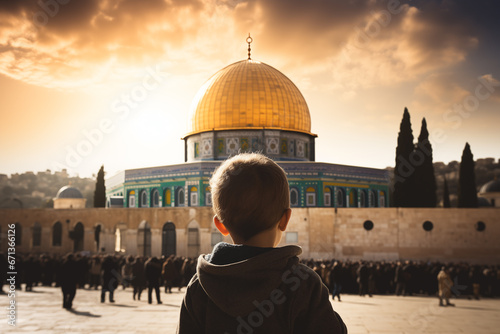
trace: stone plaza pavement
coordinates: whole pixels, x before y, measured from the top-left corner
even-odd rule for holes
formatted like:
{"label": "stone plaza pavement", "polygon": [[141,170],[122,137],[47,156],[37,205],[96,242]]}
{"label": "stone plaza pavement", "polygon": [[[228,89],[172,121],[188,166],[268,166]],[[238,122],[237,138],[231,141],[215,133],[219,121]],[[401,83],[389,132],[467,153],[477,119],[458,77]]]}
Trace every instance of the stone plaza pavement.
{"label": "stone plaza pavement", "polygon": [[[50,287],[35,287],[33,292],[17,291],[16,300],[17,310],[17,322],[15,327],[8,325],[7,318],[8,295],[0,295],[1,318],[0,333],[170,333],[174,333],[178,318],[179,306],[182,300],[184,289],[179,293],[176,288],[171,295],[162,292],[162,304],[147,304],[147,293],[143,293],[141,301],[133,301],[131,289],[122,290],[121,286],[116,292],[114,305],[108,302],[100,304],[100,291],[82,289],[78,289],[73,305],[75,310],[69,311],[62,308],[61,293],[60,288]],[[344,295],[341,302],[336,301],[332,302],[335,310],[342,316],[351,334],[366,333],[500,333],[500,299],[469,300],[465,299],[452,299],[457,307],[438,307],[438,298],[422,297],[373,296],[373,298],[350,295]]]}

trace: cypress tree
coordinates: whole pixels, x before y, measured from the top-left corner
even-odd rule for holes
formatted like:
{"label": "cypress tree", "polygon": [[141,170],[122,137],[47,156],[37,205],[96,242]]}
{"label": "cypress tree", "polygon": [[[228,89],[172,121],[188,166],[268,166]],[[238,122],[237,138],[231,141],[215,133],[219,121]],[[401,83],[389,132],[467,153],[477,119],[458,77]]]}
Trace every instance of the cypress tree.
{"label": "cypress tree", "polygon": [[97,175],[97,177],[94,195],[94,207],[105,207],[106,203],[106,191],[104,179],[104,166],[101,166],[101,167]]}
{"label": "cypress tree", "polygon": [[447,181],[445,176],[444,180],[443,193],[443,207],[446,208],[450,208],[451,206],[449,194],[449,191]]}
{"label": "cypress tree", "polygon": [[410,161],[415,164],[415,168],[414,199],[414,204],[410,206],[423,207],[436,207],[437,199],[436,193],[437,189],[436,181],[434,171],[432,151],[432,147],[429,140],[429,135],[425,118],[423,118],[421,128],[421,130],[415,150]]}
{"label": "cypress tree", "polygon": [[471,208],[478,207],[477,191],[475,182],[474,163],[473,157],[470,146],[467,142],[463,151],[459,172],[458,197],[458,208]]}
{"label": "cypress tree", "polygon": [[410,156],[414,150],[413,137],[411,126],[410,115],[407,108],[405,108],[400,126],[400,130],[398,136],[398,142],[396,150],[396,163],[394,172],[393,191],[394,205],[397,207],[406,207],[413,206],[413,191],[415,167],[410,163]]}

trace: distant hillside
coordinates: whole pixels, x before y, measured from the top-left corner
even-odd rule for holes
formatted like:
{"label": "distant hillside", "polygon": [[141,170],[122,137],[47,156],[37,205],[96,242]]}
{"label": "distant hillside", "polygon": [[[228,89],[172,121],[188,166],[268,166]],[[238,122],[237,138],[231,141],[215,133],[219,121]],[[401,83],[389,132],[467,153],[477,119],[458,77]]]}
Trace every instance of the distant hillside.
{"label": "distant hillside", "polygon": [[[456,208],[457,204],[458,183],[460,162],[456,161],[453,161],[447,164],[440,162],[436,162],[433,164],[437,183],[437,192],[438,206],[442,206],[444,179],[446,176],[450,196],[451,206]],[[496,162],[494,158],[485,158],[475,160],[475,174],[477,190],[479,191],[482,186],[496,177],[500,177],[500,158]],[[389,171],[393,172],[394,168],[388,167]]]}
{"label": "distant hillside", "polygon": [[81,191],[82,195],[87,199],[86,207],[92,207],[95,187],[95,180],[90,178],[69,177],[65,170],[53,173],[49,170],[35,173],[29,172],[21,174],[14,174],[10,176],[4,174],[0,174],[0,208],[36,208],[53,207],[53,199],[61,187],[69,184]]}

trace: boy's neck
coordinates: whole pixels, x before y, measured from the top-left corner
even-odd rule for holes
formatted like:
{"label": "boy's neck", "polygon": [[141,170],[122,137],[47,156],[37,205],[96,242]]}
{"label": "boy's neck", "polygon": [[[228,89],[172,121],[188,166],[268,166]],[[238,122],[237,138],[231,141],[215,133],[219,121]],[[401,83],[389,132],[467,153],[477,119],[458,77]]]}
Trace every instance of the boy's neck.
{"label": "boy's neck", "polygon": [[261,232],[247,240],[242,239],[237,236],[231,235],[234,244],[238,244],[256,247],[268,248],[272,248],[276,247],[279,243],[281,239],[281,232],[277,229],[270,229]]}

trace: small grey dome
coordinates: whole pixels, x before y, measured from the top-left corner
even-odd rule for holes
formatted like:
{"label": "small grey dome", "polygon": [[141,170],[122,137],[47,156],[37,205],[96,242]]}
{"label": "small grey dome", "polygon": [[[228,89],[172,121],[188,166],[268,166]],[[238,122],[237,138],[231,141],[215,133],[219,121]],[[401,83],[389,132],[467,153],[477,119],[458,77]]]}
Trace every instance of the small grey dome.
{"label": "small grey dome", "polygon": [[496,192],[500,192],[500,180],[496,180],[496,179],[485,184],[481,187],[480,192],[481,194],[488,193]]}
{"label": "small grey dome", "polygon": [[482,197],[478,197],[478,207],[490,207],[492,206],[490,202],[486,198]]}
{"label": "small grey dome", "polygon": [[58,192],[56,196],[56,198],[83,198],[83,196],[81,192],[77,189],[68,185],[61,188]]}

